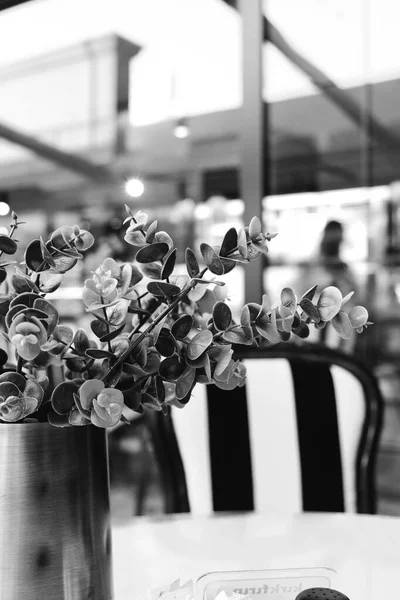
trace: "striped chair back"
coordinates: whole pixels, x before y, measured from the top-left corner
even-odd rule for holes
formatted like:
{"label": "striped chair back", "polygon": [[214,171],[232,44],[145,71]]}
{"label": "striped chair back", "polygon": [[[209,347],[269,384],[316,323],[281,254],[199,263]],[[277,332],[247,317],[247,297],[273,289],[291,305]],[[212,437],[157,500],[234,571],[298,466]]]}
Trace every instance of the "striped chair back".
{"label": "striped chair back", "polygon": [[[376,509],[374,477],[375,461],[382,420],[383,401],[374,377],[352,358],[340,352],[313,344],[298,346],[290,344],[282,344],[268,349],[249,349],[241,357],[247,368],[247,379],[245,387],[227,392],[213,386],[196,385],[190,402],[182,410],[174,408],[172,414],[173,429],[176,435],[180,456],[175,456],[174,474],[185,478],[188,504],[192,513],[205,514],[215,511],[240,511],[245,510],[290,512],[319,511],[375,513]],[[173,441],[171,460],[177,447]],[[182,481],[177,481],[178,487],[182,491]]]}

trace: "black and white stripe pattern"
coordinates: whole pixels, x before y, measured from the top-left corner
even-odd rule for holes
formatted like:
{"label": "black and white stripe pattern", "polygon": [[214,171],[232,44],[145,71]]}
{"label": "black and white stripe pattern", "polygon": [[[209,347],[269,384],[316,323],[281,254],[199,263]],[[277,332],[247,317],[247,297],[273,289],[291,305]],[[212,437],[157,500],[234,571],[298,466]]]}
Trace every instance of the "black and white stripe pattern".
{"label": "black and white stripe pattern", "polygon": [[380,430],[382,401],[374,379],[363,368],[341,353],[312,345],[307,350],[286,345],[263,351],[251,350],[243,360],[248,372],[246,386],[227,393],[213,386],[196,386],[189,404],[182,410],[173,409],[172,417],[184,466],[191,513],[205,514],[215,511],[237,511],[241,510],[274,511],[295,513],[301,511],[374,512],[374,490],[373,479],[374,457]]}

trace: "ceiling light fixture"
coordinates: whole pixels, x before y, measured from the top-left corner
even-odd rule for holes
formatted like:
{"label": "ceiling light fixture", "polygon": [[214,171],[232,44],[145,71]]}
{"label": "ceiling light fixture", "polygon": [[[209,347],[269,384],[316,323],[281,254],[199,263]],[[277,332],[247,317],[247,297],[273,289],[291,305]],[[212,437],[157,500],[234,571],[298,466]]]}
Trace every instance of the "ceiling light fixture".
{"label": "ceiling light fixture", "polygon": [[126,182],[125,186],[125,190],[126,192],[130,197],[137,198],[141,197],[144,193],[145,187],[142,181],[139,179],[135,177],[136,178],[131,178]]}
{"label": "ceiling light fixture", "polygon": [[174,136],[180,139],[182,139],[187,138],[190,134],[190,130],[186,119],[182,118],[177,121],[173,131]]}
{"label": "ceiling light fixture", "polygon": [[0,202],[0,216],[6,216],[10,211],[10,207],[7,202],[1,201]]}

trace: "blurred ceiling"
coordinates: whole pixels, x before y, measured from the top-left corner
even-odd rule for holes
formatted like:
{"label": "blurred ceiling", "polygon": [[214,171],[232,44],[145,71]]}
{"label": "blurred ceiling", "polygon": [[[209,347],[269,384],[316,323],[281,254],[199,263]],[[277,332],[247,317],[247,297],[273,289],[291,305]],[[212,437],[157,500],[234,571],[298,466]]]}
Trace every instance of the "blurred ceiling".
{"label": "blurred ceiling", "polygon": [[[240,74],[240,18],[231,0],[115,0],[111,3],[107,0],[35,0],[15,6],[16,0],[3,0],[3,6],[14,6],[3,13],[0,25],[0,64],[8,64],[110,33],[115,33],[146,48],[147,74],[157,60],[164,59],[167,68],[175,70],[177,81],[192,66],[203,84],[214,84],[207,77],[206,65],[213,67],[212,60],[223,66],[223,77],[226,88],[240,99]],[[367,80],[375,81],[399,77],[400,71],[397,42],[400,17],[400,3],[389,0],[335,0],[331,2],[316,0],[269,0],[264,2],[264,12],[282,34],[302,55],[321,69],[341,87],[355,86]],[[265,46],[265,58],[269,68],[264,97],[271,101],[313,93],[313,85],[273,48]],[[214,96],[215,103],[222,91],[218,89]],[[193,103],[193,96],[189,95],[188,102]],[[182,93],[187,91],[188,87],[182,87]]]}

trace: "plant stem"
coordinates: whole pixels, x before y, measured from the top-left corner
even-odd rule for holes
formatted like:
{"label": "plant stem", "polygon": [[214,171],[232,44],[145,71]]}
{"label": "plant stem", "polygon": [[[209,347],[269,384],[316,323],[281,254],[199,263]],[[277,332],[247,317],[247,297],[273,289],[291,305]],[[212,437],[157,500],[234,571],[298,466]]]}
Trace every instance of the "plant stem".
{"label": "plant stem", "polygon": [[18,358],[16,368],[16,372],[18,373],[22,373],[22,369],[24,361],[22,357],[18,355]]}
{"label": "plant stem", "polygon": [[81,357],[82,356],[73,346],[68,344],[62,340],[57,340],[57,342],[62,344],[67,347],[68,345],[69,350],[74,354],[77,356]]}
{"label": "plant stem", "polygon": [[139,303],[140,305],[140,301],[146,296],[149,295],[149,292],[148,291],[144,292],[141,296],[138,296],[137,300]]}
{"label": "plant stem", "polygon": [[[130,340],[135,334],[139,332],[141,327],[147,323],[149,319],[153,316],[154,312],[153,310],[153,313],[146,315],[135,328],[135,329],[130,332],[128,336]],[[154,310],[156,310],[160,307],[163,302],[164,301],[160,299],[158,302],[158,307]]]}
{"label": "plant stem", "polygon": [[[111,333],[110,332],[110,328],[108,320],[108,317],[105,306],[102,309],[105,320],[105,322],[107,330],[107,334]],[[111,343],[108,339],[107,346],[108,344],[108,349],[110,353],[113,353]],[[104,300],[101,294],[100,297],[101,304],[104,304]]]}
{"label": "plant stem", "polygon": [[[150,324],[148,328],[139,335],[118,358],[102,378],[102,381],[106,381],[112,375],[131,353],[149,334],[181,301],[198,283],[192,279],[190,283],[185,287],[172,302],[171,304],[166,307],[154,321]],[[206,266],[200,273],[197,279],[202,278],[207,270]]]}

